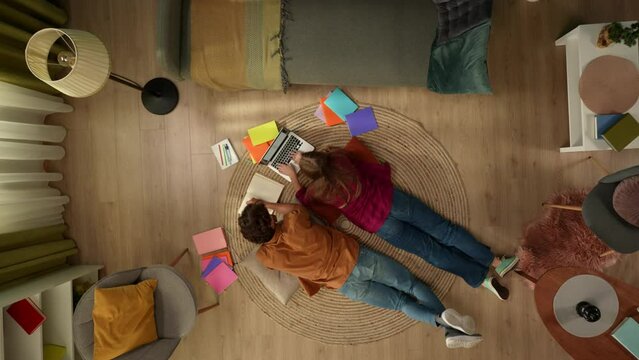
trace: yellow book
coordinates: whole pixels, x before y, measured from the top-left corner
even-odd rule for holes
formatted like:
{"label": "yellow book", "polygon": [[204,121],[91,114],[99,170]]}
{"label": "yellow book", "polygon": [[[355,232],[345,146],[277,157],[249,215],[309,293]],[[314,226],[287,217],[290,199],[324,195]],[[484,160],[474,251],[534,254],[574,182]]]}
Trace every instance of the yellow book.
{"label": "yellow book", "polygon": [[250,138],[252,145],[255,146],[265,143],[272,140],[276,138],[279,132],[277,125],[275,121],[271,121],[252,128],[248,129],[248,134]]}

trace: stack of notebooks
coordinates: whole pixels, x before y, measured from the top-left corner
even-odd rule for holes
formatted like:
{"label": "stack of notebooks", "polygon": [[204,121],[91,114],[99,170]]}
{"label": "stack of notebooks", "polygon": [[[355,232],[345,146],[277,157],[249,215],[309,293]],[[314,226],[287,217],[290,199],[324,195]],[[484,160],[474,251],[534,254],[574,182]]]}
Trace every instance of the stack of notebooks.
{"label": "stack of notebooks", "polygon": [[249,154],[251,159],[254,164],[259,163],[273,141],[277,136],[279,132],[277,125],[275,121],[269,121],[269,122],[259,125],[248,130],[248,135],[243,138],[242,142],[244,146]]}
{"label": "stack of notebooks", "polygon": [[358,110],[359,106],[338,87],[324,97],[320,99],[320,103],[314,114],[328,126],[332,126],[346,123],[352,136],[356,136],[379,128],[372,107],[363,108]]}
{"label": "stack of notebooks", "polygon": [[197,251],[200,256],[201,278],[205,281],[215,290],[217,294],[220,294],[230,285],[237,280],[237,275],[232,271],[233,263],[230,251],[227,247],[226,239],[222,228],[217,228],[194,235],[192,238]]}
{"label": "stack of notebooks", "polygon": [[595,116],[595,138],[605,140],[611,148],[617,151],[621,151],[639,136],[639,124],[632,115],[625,113],[627,114],[603,114]]}

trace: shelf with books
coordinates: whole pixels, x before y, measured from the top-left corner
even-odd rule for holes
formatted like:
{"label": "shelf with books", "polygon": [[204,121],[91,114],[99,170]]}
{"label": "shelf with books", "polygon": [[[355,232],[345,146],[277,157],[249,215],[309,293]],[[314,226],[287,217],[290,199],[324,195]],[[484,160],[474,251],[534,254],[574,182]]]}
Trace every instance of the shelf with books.
{"label": "shelf with books", "polygon": [[[622,44],[614,44],[605,48],[599,48],[595,46],[601,28],[607,24],[590,24],[578,26],[555,41],[555,46],[565,46],[566,56],[566,68],[569,141],[568,146],[560,148],[560,152],[570,152],[612,150],[604,139],[597,139],[595,132],[595,113],[586,106],[581,99],[579,92],[579,80],[585,67],[594,59],[606,55],[611,55],[623,58],[639,65],[639,47],[635,44],[632,48]],[[639,119],[639,101],[626,112]],[[639,148],[639,137],[629,144],[626,148]],[[621,22],[626,26],[633,22]]]}
{"label": "shelf with books", "polygon": [[[33,333],[27,334],[23,328],[7,313],[7,306],[3,310],[3,315],[2,319],[3,323],[4,347],[4,359],[10,360],[31,359],[42,359],[43,355],[43,350],[42,327],[37,328]],[[41,294],[36,294],[30,297],[30,298],[36,306],[41,307]]]}
{"label": "shelf with books", "polygon": [[[98,271],[103,267],[98,265],[79,265],[66,267],[15,285],[6,288],[0,291],[0,305],[3,309],[3,315],[0,319],[0,340],[0,360],[35,360],[44,358],[44,345],[49,344],[65,348],[62,360],[75,360],[75,354],[72,326],[73,308],[73,285],[75,280],[82,279],[94,282],[98,277]],[[30,335],[7,313],[7,308],[14,303],[27,298],[33,302],[47,319]],[[52,353],[59,352],[60,348],[56,348]]]}
{"label": "shelf with books", "polygon": [[72,291],[72,282],[66,282],[42,293],[41,301],[43,313],[47,316],[47,321],[43,324],[42,329],[43,344],[51,344],[61,346],[67,349],[64,360],[74,360],[72,321],[73,312]]}

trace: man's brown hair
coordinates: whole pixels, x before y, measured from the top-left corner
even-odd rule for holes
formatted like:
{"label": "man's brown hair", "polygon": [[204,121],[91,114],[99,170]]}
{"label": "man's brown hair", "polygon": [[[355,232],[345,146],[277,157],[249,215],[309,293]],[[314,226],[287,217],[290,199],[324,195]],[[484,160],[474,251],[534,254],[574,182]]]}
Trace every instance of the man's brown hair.
{"label": "man's brown hair", "polygon": [[238,220],[238,221],[243,237],[249,241],[254,243],[261,244],[270,241],[273,237],[275,233],[275,229],[273,226],[272,218],[265,206],[261,203],[247,205]]}

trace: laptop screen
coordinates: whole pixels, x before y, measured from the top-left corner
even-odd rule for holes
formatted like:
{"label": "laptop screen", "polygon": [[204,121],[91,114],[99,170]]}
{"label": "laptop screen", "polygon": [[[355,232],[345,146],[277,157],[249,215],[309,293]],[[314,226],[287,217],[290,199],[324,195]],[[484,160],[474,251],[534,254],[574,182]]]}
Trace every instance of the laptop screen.
{"label": "laptop screen", "polygon": [[275,156],[280,147],[284,144],[288,134],[288,131],[281,130],[278,135],[269,148],[263,157],[260,163],[265,164],[269,163]]}

